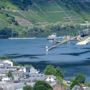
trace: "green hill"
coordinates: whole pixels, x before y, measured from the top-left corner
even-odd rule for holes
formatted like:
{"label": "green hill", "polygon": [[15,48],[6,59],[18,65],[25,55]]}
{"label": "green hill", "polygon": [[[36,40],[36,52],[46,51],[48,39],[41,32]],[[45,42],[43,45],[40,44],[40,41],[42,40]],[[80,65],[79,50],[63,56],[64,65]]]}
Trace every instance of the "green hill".
{"label": "green hill", "polygon": [[0,0],[0,28],[8,27],[12,28],[16,28],[17,30],[17,27],[19,31],[20,28],[27,27],[31,27],[36,25],[40,25],[43,26],[47,24],[50,24],[59,22],[66,23],[81,23],[85,21],[90,21],[90,4],[89,0]]}
{"label": "green hill", "polygon": [[[89,20],[90,12],[90,2],[78,2],[81,0],[68,0],[70,1],[66,0],[31,0],[33,1],[29,0],[1,0],[0,3],[0,7],[6,9],[7,7],[7,10],[2,10],[4,11],[2,12],[7,11],[7,13],[14,16],[14,17],[18,16],[16,17],[20,18],[18,17],[23,18],[35,24],[39,24],[54,23],[59,21],[70,22],[76,22],[74,23],[83,22],[85,20]],[[16,11],[16,12],[14,11],[15,9]],[[9,10],[10,9],[12,10]]]}

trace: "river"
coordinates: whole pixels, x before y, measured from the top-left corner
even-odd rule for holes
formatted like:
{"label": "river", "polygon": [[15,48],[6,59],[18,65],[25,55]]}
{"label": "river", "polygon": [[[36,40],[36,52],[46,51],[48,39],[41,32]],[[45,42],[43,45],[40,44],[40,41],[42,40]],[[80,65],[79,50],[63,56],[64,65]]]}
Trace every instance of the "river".
{"label": "river", "polygon": [[33,66],[41,71],[43,71],[43,69],[44,69],[46,65],[50,64],[51,65],[57,66],[59,65],[62,69],[64,73],[64,78],[67,79],[73,77],[75,77],[76,73],[81,73],[85,74],[87,78],[87,79],[85,80],[90,81],[90,44],[89,44],[85,46],[77,46],[74,44],[78,41],[71,41],[65,44],[58,46],[58,47],[51,50],[47,53],[45,47],[46,45],[51,46],[56,43],[54,42],[48,42],[46,38],[38,38],[34,39],[30,39],[24,40],[25,39],[19,40],[12,40],[4,39],[0,39],[0,56],[7,56],[17,62],[24,64],[32,64]]}

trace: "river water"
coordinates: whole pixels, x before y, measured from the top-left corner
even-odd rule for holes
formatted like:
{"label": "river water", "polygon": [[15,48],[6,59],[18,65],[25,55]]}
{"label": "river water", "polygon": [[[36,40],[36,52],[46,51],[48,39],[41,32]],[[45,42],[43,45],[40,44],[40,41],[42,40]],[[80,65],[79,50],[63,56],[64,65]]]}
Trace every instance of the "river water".
{"label": "river water", "polygon": [[33,66],[41,71],[43,71],[43,69],[44,69],[46,65],[50,64],[51,65],[57,66],[59,65],[62,69],[64,73],[64,77],[65,79],[73,77],[75,77],[76,73],[82,73],[86,75],[87,79],[87,81],[90,81],[90,44],[89,44],[85,46],[77,46],[74,44],[78,41],[71,41],[65,44],[61,45],[56,48],[53,49],[48,52],[46,52],[45,46],[48,45],[49,47],[53,45],[54,44],[56,43],[54,42],[48,42],[46,38],[36,38],[38,39],[17,40],[9,40],[5,39],[7,40],[1,39],[0,42],[0,56],[7,56],[17,62],[24,64],[32,64]]}

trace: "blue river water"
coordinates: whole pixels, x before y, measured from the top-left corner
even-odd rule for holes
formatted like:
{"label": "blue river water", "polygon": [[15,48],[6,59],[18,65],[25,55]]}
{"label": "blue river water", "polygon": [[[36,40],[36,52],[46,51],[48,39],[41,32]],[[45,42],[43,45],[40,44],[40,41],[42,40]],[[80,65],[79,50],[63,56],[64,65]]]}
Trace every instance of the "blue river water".
{"label": "blue river water", "polygon": [[59,66],[61,67],[64,73],[64,78],[67,79],[73,77],[75,77],[76,73],[80,73],[85,74],[87,78],[87,79],[85,80],[90,81],[90,44],[89,44],[85,46],[77,46],[74,44],[78,41],[71,41],[65,44],[61,45],[56,48],[53,49],[48,52],[47,53],[45,48],[47,44],[49,47],[55,44],[55,42],[48,42],[46,38],[38,38],[36,39],[19,40],[15,40],[1,39],[0,42],[0,56],[7,56],[13,60],[20,63],[25,64],[32,64],[33,66],[41,71],[43,71],[43,69],[44,69],[46,65],[50,65]]}

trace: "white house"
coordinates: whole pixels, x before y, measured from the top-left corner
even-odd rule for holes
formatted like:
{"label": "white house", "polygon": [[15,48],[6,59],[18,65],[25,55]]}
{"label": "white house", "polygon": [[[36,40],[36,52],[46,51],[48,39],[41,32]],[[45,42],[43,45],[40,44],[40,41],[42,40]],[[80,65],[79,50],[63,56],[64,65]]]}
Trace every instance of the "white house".
{"label": "white house", "polygon": [[10,60],[4,60],[1,62],[8,64],[10,64],[11,67],[13,67],[13,62]]}
{"label": "white house", "polygon": [[26,73],[24,72],[26,72],[26,68],[24,67],[19,67],[21,68],[17,71],[22,72]]}
{"label": "white house", "polygon": [[49,82],[55,82],[56,78],[55,76],[47,76],[46,81]]}
{"label": "white house", "polygon": [[38,70],[33,67],[26,66],[28,67],[21,67],[19,71],[21,71],[25,73],[28,72],[31,74],[38,74],[39,72],[40,71],[36,71]]}
{"label": "white house", "polygon": [[4,66],[3,63],[0,63],[0,68],[2,68]]}
{"label": "white house", "polygon": [[26,68],[24,66],[23,71],[24,72],[26,72]]}
{"label": "white house", "polygon": [[40,71],[36,71],[38,70],[33,67],[31,67],[30,70],[30,74],[38,74],[39,72]]}
{"label": "white house", "polygon": [[69,84],[73,83],[71,81],[67,80],[63,80],[63,83]]}
{"label": "white house", "polygon": [[7,81],[5,82],[12,80],[8,77],[3,77],[2,80],[3,82]]}

